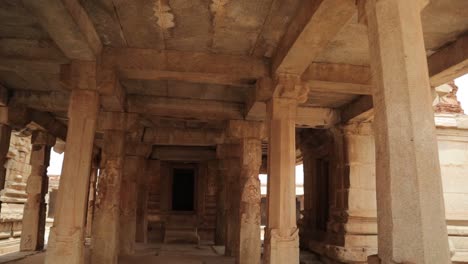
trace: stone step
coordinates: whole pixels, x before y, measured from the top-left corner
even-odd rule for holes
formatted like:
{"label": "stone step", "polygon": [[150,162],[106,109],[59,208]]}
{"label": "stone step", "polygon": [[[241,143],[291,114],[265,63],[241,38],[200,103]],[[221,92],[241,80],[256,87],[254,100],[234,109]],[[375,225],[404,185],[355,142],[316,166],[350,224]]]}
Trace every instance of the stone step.
{"label": "stone step", "polygon": [[164,239],[164,243],[182,243],[195,244],[199,244],[200,240],[200,238],[197,233],[196,229],[166,229],[165,232]]}

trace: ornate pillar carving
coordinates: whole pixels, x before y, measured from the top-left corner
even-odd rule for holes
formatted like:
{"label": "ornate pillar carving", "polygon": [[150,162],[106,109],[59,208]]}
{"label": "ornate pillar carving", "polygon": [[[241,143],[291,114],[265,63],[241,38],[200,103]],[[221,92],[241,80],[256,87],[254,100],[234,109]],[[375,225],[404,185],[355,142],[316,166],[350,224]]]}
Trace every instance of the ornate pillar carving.
{"label": "ornate pillar carving", "polygon": [[47,168],[49,164],[50,154],[51,147],[55,144],[55,138],[46,132],[35,130],[32,135],[32,149],[30,161],[31,167],[31,173],[28,179],[26,190],[28,197],[24,208],[22,226],[22,230],[20,246],[20,251],[33,251],[42,250],[44,247],[45,223],[46,219],[46,209],[45,196],[48,191],[48,185]]}
{"label": "ornate pillar carving", "polygon": [[120,191],[123,171],[124,167],[125,149],[126,129],[132,115],[124,113],[114,112],[101,112],[99,124],[104,132],[104,142],[102,150],[101,171],[98,184],[97,197],[95,204],[95,214],[93,222],[93,235],[91,255],[91,263],[99,264],[102,263],[117,263],[119,254],[120,210]]}

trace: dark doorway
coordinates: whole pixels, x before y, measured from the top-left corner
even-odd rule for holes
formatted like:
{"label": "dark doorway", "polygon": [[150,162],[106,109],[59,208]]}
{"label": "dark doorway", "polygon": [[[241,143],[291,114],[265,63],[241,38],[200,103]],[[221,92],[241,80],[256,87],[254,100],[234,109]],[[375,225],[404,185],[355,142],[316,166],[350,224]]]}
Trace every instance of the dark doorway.
{"label": "dark doorway", "polygon": [[172,192],[172,211],[194,211],[194,198],[195,178],[195,174],[193,169],[174,169],[173,173]]}

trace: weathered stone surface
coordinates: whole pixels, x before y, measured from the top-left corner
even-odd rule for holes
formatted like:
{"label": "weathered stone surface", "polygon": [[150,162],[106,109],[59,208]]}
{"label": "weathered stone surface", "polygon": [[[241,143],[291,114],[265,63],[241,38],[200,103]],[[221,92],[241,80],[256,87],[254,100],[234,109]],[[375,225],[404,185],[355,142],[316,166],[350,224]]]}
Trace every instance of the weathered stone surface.
{"label": "weathered stone surface", "polygon": [[102,150],[101,173],[99,179],[97,190],[97,194],[95,205],[95,214],[93,222],[92,240],[93,246],[91,253],[91,259],[92,263],[117,263],[119,254],[120,210],[120,201],[122,173],[124,169],[125,147],[125,131],[119,130],[106,130],[104,137],[104,145]]}
{"label": "weathered stone surface", "polygon": [[384,1],[368,0],[366,5],[371,63],[371,67],[374,73],[375,138],[376,146],[376,175],[379,242],[379,255],[383,263],[400,262],[450,264],[450,259],[444,211],[443,193],[433,117],[429,78],[421,18],[421,8],[418,3],[399,0],[388,0]]}
{"label": "weathered stone surface", "polygon": [[48,185],[47,168],[49,163],[51,147],[55,144],[55,137],[41,131],[34,131],[31,138],[32,148],[30,163],[31,165],[31,173],[28,178],[26,191],[28,195],[27,201],[24,208],[20,249],[22,251],[33,251],[42,250],[44,247],[44,241],[46,218],[46,207],[45,196],[48,191]]}
{"label": "weathered stone surface", "polygon": [[51,230],[45,264],[52,264],[67,263],[74,264],[84,264],[84,239],[86,211],[88,197],[87,192],[91,162],[95,129],[98,111],[99,101],[98,95],[95,91],[85,90],[73,90],[68,113],[69,120],[68,124],[67,143],[59,190],[57,196],[56,212],[54,224]]}

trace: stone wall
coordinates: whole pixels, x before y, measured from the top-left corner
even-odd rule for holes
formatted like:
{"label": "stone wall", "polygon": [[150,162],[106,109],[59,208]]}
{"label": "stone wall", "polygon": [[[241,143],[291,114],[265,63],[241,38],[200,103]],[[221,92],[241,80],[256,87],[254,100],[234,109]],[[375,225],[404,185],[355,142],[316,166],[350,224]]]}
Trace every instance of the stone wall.
{"label": "stone wall", "polygon": [[[365,262],[368,255],[377,254],[377,237],[375,175],[375,156],[373,131],[371,123],[361,123],[359,124],[351,124],[333,132],[334,136],[334,159],[330,166],[335,170],[329,175],[333,183],[330,189],[330,216],[327,226],[326,233],[320,236],[313,232],[314,227],[310,225],[306,227],[308,231],[301,234],[301,247],[317,252],[331,263],[346,263]],[[445,124],[438,123],[437,133],[444,192],[449,239],[454,261],[468,260],[468,131],[456,126],[457,122],[452,120],[449,127]],[[311,161],[304,160],[305,177],[315,178],[312,172],[306,172],[306,163]],[[323,150],[324,144],[312,147],[311,152]],[[458,124],[464,123],[462,121],[458,120]],[[310,192],[310,187],[304,191]],[[307,192],[304,197],[308,197]]]}
{"label": "stone wall", "polygon": [[[167,234],[168,230],[178,227],[188,229],[192,228],[197,230],[198,236],[203,240],[214,241],[214,237],[216,224],[216,209],[217,203],[216,199],[217,189],[217,180],[218,166],[217,161],[209,161],[192,163],[161,161],[159,171],[148,172],[150,179],[150,183],[148,203],[149,237],[150,242],[161,242]],[[196,179],[195,196],[195,211],[192,213],[186,213],[174,212],[171,210],[172,184],[172,172],[174,168],[190,168],[195,170]]]}

